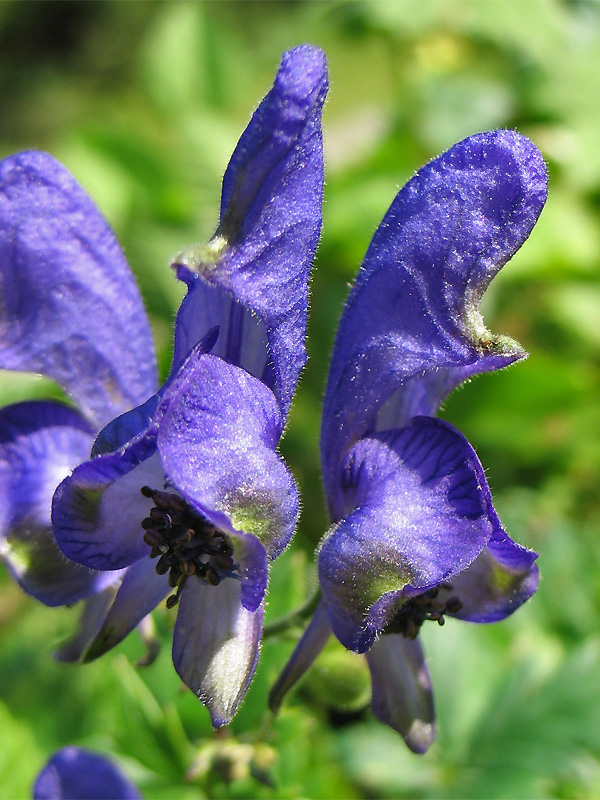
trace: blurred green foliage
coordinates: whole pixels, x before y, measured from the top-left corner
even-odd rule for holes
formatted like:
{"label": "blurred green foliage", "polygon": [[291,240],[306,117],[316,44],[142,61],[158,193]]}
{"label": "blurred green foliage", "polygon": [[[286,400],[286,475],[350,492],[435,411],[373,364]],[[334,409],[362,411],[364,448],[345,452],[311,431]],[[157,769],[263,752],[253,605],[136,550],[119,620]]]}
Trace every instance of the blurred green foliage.
{"label": "blurred green foliage", "polygon": [[[135,634],[109,655],[86,667],[57,664],[51,650],[74,626],[77,610],[48,610],[22,594],[3,572],[0,619],[0,797],[27,798],[35,774],[52,750],[73,743],[113,753],[149,798],[595,798],[600,796],[600,510],[600,102],[600,4],[591,0],[403,0],[376,2],[35,2],[0,3],[0,156],[29,147],[46,149],[63,161],[92,195],[117,232],[141,287],[152,320],[163,376],[170,366],[172,317],[183,292],[165,265],[182,246],[209,238],[216,225],[222,171],[251,112],[270,85],[282,51],[304,41],[322,46],[330,60],[331,90],[324,116],[327,184],[323,234],[312,287],[308,366],[300,385],[282,449],[300,484],[306,505],[297,539],[272,570],[268,614],[272,620],[302,603],[313,585],[312,552],[327,526],[318,467],[319,408],[331,345],[343,300],[372,234],[397,190],[421,164],[469,133],[493,127],[512,127],[531,137],[543,152],[550,171],[550,200],[530,240],[494,282],[483,302],[487,325],[522,341],[531,358],[503,373],[481,377],[450,396],[443,412],[479,449],[505,525],[516,539],[539,550],[543,578],[538,595],[512,619],[493,627],[450,622],[443,630],[424,630],[440,720],[438,741],[424,758],[409,754],[399,737],[370,718],[363,661],[332,643],[274,722],[264,710],[268,688],[291,652],[296,634],[266,641],[254,685],[231,729],[212,734],[206,710],[181,687],[170,663],[170,614],[160,610],[154,615],[164,647],[156,663],[143,670],[133,666],[144,650]],[[3,373],[0,403],[57,393],[49,381]]]}

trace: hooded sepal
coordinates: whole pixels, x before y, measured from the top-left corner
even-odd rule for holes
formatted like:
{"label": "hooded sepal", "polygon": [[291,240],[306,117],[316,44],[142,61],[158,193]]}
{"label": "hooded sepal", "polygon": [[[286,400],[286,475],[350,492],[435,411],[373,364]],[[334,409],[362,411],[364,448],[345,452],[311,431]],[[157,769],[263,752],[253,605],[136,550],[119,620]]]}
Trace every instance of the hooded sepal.
{"label": "hooded sepal", "polygon": [[176,320],[174,366],[175,370],[211,325],[219,325],[220,335],[214,353],[248,370],[273,390],[285,418],[301,368],[306,360],[305,342],[308,278],[320,232],[323,179],[321,112],[327,89],[326,59],[320,49],[304,45],[285,53],[273,87],[257,109],[236,148],[224,177],[219,228],[207,246],[186,249],[173,261],[180,278],[186,281],[189,290]]}
{"label": "hooded sepal", "polygon": [[530,141],[512,131],[492,131],[467,138],[421,169],[398,194],[374,236],[344,310],[336,338],[324,405],[322,429],[323,472],[328,495],[343,453],[356,440],[374,431],[402,427],[415,415],[434,415],[445,396],[464,380],[477,373],[499,369],[526,355],[520,346],[507,337],[490,334],[479,313],[480,298],[494,276],[528,237],[546,200],[547,175],[542,156]]}
{"label": "hooded sepal", "polygon": [[140,295],[128,265],[113,233],[89,197],[66,169],[45,152],[28,151],[6,158],[0,164],[0,358],[1,368],[41,373],[53,378],[68,392],[96,430],[115,416],[140,403],[156,391],[157,381],[152,335]]}

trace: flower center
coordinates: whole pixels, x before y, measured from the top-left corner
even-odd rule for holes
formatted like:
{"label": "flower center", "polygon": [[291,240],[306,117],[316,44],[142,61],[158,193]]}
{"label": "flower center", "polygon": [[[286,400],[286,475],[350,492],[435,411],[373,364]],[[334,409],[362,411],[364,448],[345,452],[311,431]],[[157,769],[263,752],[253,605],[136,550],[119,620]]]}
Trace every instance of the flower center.
{"label": "flower center", "polygon": [[437,621],[440,626],[444,626],[445,620],[444,615],[458,612],[462,607],[462,603],[458,596],[450,596],[445,602],[437,598],[441,589],[452,590],[451,584],[443,583],[438,586],[428,590],[406,601],[395,613],[383,632],[384,634],[395,633],[400,633],[406,638],[415,639],[419,633],[422,624],[427,620]]}
{"label": "flower center", "polygon": [[216,586],[227,576],[239,577],[239,567],[233,561],[234,550],[229,536],[217,528],[204,517],[192,509],[184,499],[178,495],[143,486],[140,493],[154,501],[154,506],[141,524],[144,531],[144,541],[151,547],[150,558],[157,558],[156,571],[160,576],[169,572],[168,583],[177,591],[166,599],[167,608],[171,608],[178,603],[181,591],[190,577],[194,576],[207,584]]}

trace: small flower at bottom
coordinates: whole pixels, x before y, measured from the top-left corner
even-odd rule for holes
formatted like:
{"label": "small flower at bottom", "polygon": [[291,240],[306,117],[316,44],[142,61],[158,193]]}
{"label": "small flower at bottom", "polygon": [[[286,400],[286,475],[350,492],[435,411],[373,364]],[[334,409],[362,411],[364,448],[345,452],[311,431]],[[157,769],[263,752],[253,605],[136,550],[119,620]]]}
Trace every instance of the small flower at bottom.
{"label": "small flower at bottom", "polygon": [[[21,153],[0,164],[0,268],[4,299],[0,321],[0,367],[41,372],[57,380],[76,402],[81,414],[54,403],[3,410],[11,419],[9,446],[1,452],[1,490],[15,506],[5,540],[17,539],[26,553],[31,543],[30,528],[20,522],[39,512],[39,536],[63,563],[56,542],[75,573],[121,581],[104,606],[89,608],[84,661],[94,658],[122,640],[167,594],[169,606],[178,606],[173,649],[174,663],[183,680],[209,708],[214,725],[230,722],[252,677],[259,653],[268,562],[286,548],[295,527],[298,503],[295,483],[276,450],[300,371],[306,359],[305,336],[309,275],[320,231],[323,178],[321,111],[327,88],[326,62],[321,50],[305,45],[285,53],[273,86],[252,117],[235,150],[224,177],[219,228],[209,243],[182,251],[171,265],[188,290],[176,317],[173,366],[166,383],[158,390],[150,328],[130,271],[110,229],[69,173],[45,153]],[[20,482],[10,476],[27,453],[27,471]]]}
{"label": "small flower at bottom", "polygon": [[332,525],[321,544],[318,557],[322,602],[270,696],[273,709],[321,650],[332,631],[347,649],[366,654],[372,677],[372,710],[378,718],[400,732],[412,751],[425,752],[436,736],[431,682],[418,636],[426,621],[443,625],[448,616],[475,622],[493,622],[507,617],[534,593],[538,583],[537,554],[513,542],[504,530],[494,508],[484,472],[474,449],[452,425],[433,417],[445,397],[471,375],[502,368],[526,356],[517,342],[486,330],[478,304],[491,279],[527,238],[545,202],[547,178],[544,162],[532,143],[512,131],[494,131],[467,138],[423,168],[399,193],[375,234],[343,312],[334,347],[323,411],[321,441],[323,476]]}
{"label": "small flower at bottom", "polygon": [[141,800],[141,795],[137,789],[122,773],[116,764],[105,757],[79,747],[69,746],[58,751],[51,757],[38,776],[33,789],[33,800]]}

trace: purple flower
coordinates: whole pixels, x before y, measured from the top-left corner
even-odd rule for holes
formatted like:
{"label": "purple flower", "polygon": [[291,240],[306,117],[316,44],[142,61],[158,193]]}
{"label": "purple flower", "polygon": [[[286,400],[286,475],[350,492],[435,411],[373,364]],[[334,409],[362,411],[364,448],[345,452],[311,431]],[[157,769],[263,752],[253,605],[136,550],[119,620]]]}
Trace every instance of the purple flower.
{"label": "purple flower", "polygon": [[367,655],[373,683],[372,708],[377,717],[401,733],[412,750],[424,753],[436,736],[431,685],[418,635],[425,620],[443,621],[447,615],[474,622],[496,622],[516,610],[538,587],[537,554],[514,543],[506,534],[495,511],[482,466],[473,448],[453,426],[433,417],[448,394],[472,375],[502,368],[527,355],[514,340],[488,332],[479,311],[479,301],[492,278],[526,240],[545,202],[547,181],[543,159],[531,142],[511,131],[494,131],[469,137],[424,167],[398,194],[374,236],[344,310],[336,338],[324,404],[321,434],[322,469],[332,526],[321,543],[318,560],[323,601],[271,696],[273,708],[318,653],[332,630],[346,648]]}
{"label": "purple flower", "polygon": [[[34,416],[31,404],[19,413],[37,418],[35,445],[20,420],[13,427],[19,445],[8,466],[13,469],[31,451],[28,479],[6,489],[11,501],[26,507],[44,474],[57,472],[57,453],[70,455],[52,502],[53,537],[67,558],[102,575],[127,568],[110,609],[90,614],[96,633],[83,658],[89,661],[120,642],[166,594],[168,607],[179,604],[172,656],[179,675],[208,707],[215,727],[231,721],[255,670],[261,636],[268,563],[286,547],[295,527],[298,505],[295,483],[276,450],[299,373],[304,365],[308,278],[320,231],[323,172],[320,115],[327,88],[325,57],[319,49],[303,45],[285,54],[273,87],[254,114],[236,148],[224,177],[219,227],[208,244],[183,251],[172,264],[189,289],[176,317],[173,367],[166,383],[158,391],[148,322],[129,270],[110,230],[69,174],[46,154],[24,153],[2,162],[3,292],[2,329],[7,331],[0,353],[2,367],[43,372],[62,384],[78,404],[85,418],[57,403],[44,403]],[[40,513],[47,525],[38,537],[48,541],[48,477]],[[87,434],[86,448],[80,445],[82,427]]]}
{"label": "purple flower", "polygon": [[144,400],[157,389],[156,369],[150,328],[137,287],[112,232],[86,194],[67,171],[50,156],[39,152],[24,152],[0,161],[0,368],[42,373],[58,382],[72,397],[79,411],[56,402],[37,401],[21,403],[0,409],[0,548],[3,560],[24,589],[47,605],[69,604],[102,590],[116,576],[96,573],[65,561],[51,536],[50,511],[54,489],[73,467],[89,456],[95,433],[112,418]]}
{"label": "purple flower", "polygon": [[57,751],[50,759],[37,777],[33,790],[33,800],[140,800],[141,796],[138,790],[122,773],[116,765],[104,757],[74,746],[70,746]]}

